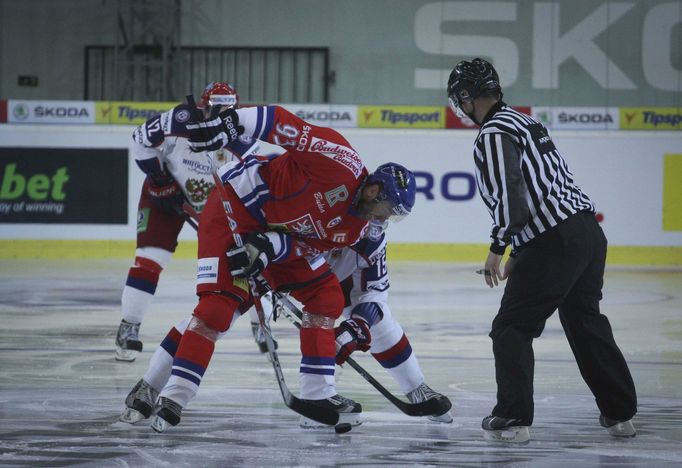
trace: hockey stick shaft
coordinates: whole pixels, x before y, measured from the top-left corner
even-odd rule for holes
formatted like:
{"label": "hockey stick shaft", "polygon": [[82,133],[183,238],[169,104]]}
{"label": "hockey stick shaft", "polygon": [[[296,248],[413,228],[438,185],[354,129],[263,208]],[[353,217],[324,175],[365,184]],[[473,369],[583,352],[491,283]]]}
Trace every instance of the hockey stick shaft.
{"label": "hockey stick shaft", "polygon": [[[418,403],[408,403],[396,397],[352,358],[348,357],[345,361],[377,390],[393,404],[404,413],[410,416],[424,416],[433,415],[442,408],[436,400],[428,400]],[[286,313],[288,311],[295,315],[298,320],[302,320],[302,313],[285,295],[278,291],[274,290],[272,292],[276,299],[285,307],[284,312],[287,317],[300,330],[301,324]]]}
{"label": "hockey stick shaft", "polygon": [[[249,276],[248,281],[250,290],[261,326],[264,331],[268,351],[281,393],[286,406],[298,413],[308,418],[327,425],[336,425],[339,421],[339,413],[330,409],[323,408],[295,397],[288,388],[285,381],[270,328],[265,318],[257,287],[253,278]],[[225,213],[229,230],[237,247],[243,247],[243,240],[238,231],[238,225],[233,215],[233,211],[229,201],[227,191],[217,173],[214,169],[212,170],[215,186],[222,203]],[[187,102],[193,111],[197,122],[202,120],[192,95],[186,95]],[[267,286],[267,290],[271,289],[263,277],[258,275],[259,282]]]}
{"label": "hockey stick shaft", "polygon": [[181,217],[196,231],[198,231],[198,214],[191,205],[187,201],[181,206],[177,206],[176,209],[177,214]]}

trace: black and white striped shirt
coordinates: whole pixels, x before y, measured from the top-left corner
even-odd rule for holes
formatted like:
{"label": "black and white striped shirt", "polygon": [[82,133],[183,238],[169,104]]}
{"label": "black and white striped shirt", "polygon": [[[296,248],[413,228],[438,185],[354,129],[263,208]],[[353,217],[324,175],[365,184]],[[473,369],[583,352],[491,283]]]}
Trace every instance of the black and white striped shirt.
{"label": "black and white striped shirt", "polygon": [[574,182],[572,173],[556,148],[547,130],[542,124],[499,101],[486,115],[474,145],[474,155],[478,189],[493,219],[490,251],[501,255],[510,242],[514,252],[543,232],[553,227],[574,213],[585,210],[594,211],[594,205]]}

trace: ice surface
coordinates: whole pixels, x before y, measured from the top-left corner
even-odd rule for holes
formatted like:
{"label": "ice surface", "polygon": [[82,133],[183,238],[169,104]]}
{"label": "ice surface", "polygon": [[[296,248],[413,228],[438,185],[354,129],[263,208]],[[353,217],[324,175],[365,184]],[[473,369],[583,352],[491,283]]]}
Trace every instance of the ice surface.
{"label": "ice surface", "polygon": [[[471,265],[392,263],[391,307],[411,340],[430,386],[453,399],[454,424],[441,425],[403,415],[350,368],[337,370],[339,392],[363,404],[367,421],[347,434],[336,435],[332,429],[306,430],[297,427],[298,417],[283,405],[270,363],[257,349],[245,316],[219,345],[196,398],[184,412],[181,424],[160,435],[152,431],[147,422],[135,427],[116,422],[127,392],[142,375],[153,351],[172,324],[190,314],[195,304],[192,261],[176,260],[163,272],[157,295],[140,331],[146,348],[134,364],[113,360],[113,341],[120,319],[119,300],[129,261],[0,261],[0,392],[0,466],[86,466],[109,467],[136,466],[451,466],[640,466],[649,468],[682,465],[682,270],[610,268],[607,273],[602,309],[611,321],[616,339],[630,365],[640,397],[636,439],[612,439],[598,423],[598,410],[576,367],[556,315],[550,319],[541,338],[536,341],[536,414],[529,445],[509,446],[483,441],[479,423],[495,404],[494,367],[488,331],[502,291],[485,287]],[[273,326],[280,345],[282,365],[291,390],[298,387],[298,336],[292,325],[282,319]],[[359,355],[355,359],[397,395],[398,387],[369,355]]]}

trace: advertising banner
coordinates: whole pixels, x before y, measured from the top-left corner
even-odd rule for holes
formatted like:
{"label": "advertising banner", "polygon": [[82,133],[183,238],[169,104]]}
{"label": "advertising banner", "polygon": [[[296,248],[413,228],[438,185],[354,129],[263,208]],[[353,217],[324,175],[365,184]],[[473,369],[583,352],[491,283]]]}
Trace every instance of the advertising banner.
{"label": "advertising banner", "polygon": [[620,128],[626,130],[682,130],[682,108],[674,108],[653,107],[645,108],[641,107],[639,108],[620,108]]}
{"label": "advertising banner", "polygon": [[[446,119],[446,128],[451,129],[477,129],[479,128],[472,120],[467,117],[460,118],[453,112],[449,106],[445,107]],[[525,114],[530,115],[531,113],[531,108],[528,106],[511,106],[515,109]]]}
{"label": "advertising banner", "polygon": [[110,149],[1,147],[0,155],[0,223],[48,223],[71,224],[128,224],[128,155],[126,149]]}
{"label": "advertising banner", "polygon": [[7,103],[7,123],[55,124],[91,124],[95,122],[95,103],[86,101],[44,101],[14,100],[10,99]]}
{"label": "advertising banner", "polygon": [[677,154],[664,154],[663,171],[663,231],[675,231],[682,232],[682,182],[682,153]]}
{"label": "advertising banner", "polygon": [[95,123],[100,124],[129,125],[139,125],[145,122],[150,118],[167,111],[181,103],[177,102],[111,102],[96,102],[96,118]]}
{"label": "advertising banner", "polygon": [[357,117],[358,111],[358,107],[353,105],[317,105],[295,104],[281,104],[282,107],[298,116],[300,118],[314,125],[339,128],[354,128],[358,126]]}
{"label": "advertising banner", "polygon": [[445,128],[445,109],[441,106],[358,106],[358,126],[368,128]]}
{"label": "advertising banner", "polygon": [[535,119],[544,124],[547,128],[555,130],[615,130],[619,129],[620,114],[617,107],[532,107],[532,115]]}
{"label": "advertising banner", "polygon": [[[126,154],[131,127],[92,125],[44,128],[38,134],[28,125],[0,125],[0,175],[0,239],[135,239],[136,209],[145,174],[136,168],[133,157]],[[682,246],[682,219],[680,215],[680,132],[571,131],[555,131],[552,136],[579,184],[595,203],[611,246]],[[415,210],[406,220],[389,229],[391,242],[442,243],[486,243],[490,237],[491,219],[477,191],[472,148],[477,130],[448,131],[388,129],[343,129],[342,132],[370,170],[387,161],[402,163],[415,172],[417,189]],[[77,221],[60,221],[75,208],[82,210]],[[196,239],[196,232],[186,229],[182,239]],[[632,223],[632,208],[637,210],[638,222]],[[38,228],[24,223],[47,222]],[[125,162],[106,155],[118,154]],[[123,224],[103,224],[123,219]]]}

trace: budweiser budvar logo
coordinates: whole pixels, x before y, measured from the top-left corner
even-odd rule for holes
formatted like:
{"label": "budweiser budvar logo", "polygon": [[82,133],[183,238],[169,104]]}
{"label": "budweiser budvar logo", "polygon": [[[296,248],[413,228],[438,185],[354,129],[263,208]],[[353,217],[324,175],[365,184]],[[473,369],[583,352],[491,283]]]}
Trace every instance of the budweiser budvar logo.
{"label": "budweiser budvar logo", "polygon": [[362,162],[357,154],[353,149],[325,140],[314,138],[309,151],[321,153],[348,168],[353,173],[356,178],[360,176],[363,166]]}

